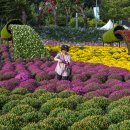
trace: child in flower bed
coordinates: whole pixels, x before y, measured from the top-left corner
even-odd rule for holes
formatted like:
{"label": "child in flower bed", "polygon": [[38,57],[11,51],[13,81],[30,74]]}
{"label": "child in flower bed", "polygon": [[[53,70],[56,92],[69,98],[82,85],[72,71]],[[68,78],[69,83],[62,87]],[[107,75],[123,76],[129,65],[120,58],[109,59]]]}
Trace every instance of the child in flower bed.
{"label": "child in flower bed", "polygon": [[69,51],[69,47],[66,45],[62,45],[61,48],[61,52],[56,55],[54,59],[56,61],[58,61],[55,71],[57,76],[58,81],[59,80],[63,80],[61,79],[66,80],[71,80],[70,76],[71,78],[71,69],[72,71],[70,64],[71,60],[71,56],[67,53]]}

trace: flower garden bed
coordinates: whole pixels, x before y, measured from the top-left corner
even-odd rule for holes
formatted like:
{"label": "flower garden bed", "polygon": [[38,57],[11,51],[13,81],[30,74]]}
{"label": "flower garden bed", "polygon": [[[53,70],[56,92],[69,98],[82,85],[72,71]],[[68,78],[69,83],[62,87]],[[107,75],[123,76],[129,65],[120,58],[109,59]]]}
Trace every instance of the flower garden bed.
{"label": "flower garden bed", "polygon": [[[124,130],[130,126],[130,119],[129,115],[130,109],[130,75],[129,68],[109,67],[113,65],[112,64],[109,66],[98,63],[97,59],[102,57],[102,61],[109,56],[107,63],[111,62],[112,60],[117,63],[115,66],[117,66],[119,61],[125,66],[128,61],[127,52],[126,48],[98,47],[81,47],[71,46],[70,53],[72,55],[72,59],[74,60],[72,64],[73,68],[73,73],[72,82],[62,80],[58,82],[55,78],[55,74],[54,70],[57,62],[52,61],[48,61],[45,59],[24,59],[20,58],[14,61],[13,56],[13,45],[8,45],[2,44],[0,48],[0,106],[0,130],[32,130],[30,129],[39,130],[43,129],[46,130],[89,130]],[[45,47],[54,52],[59,52],[59,46],[51,47],[53,46],[47,46]],[[114,58],[110,57],[116,53],[121,54]],[[91,59],[96,60],[91,64]],[[126,59],[121,61],[120,60],[122,57]],[[116,57],[120,56],[120,58]],[[87,59],[86,61],[83,59]]]}

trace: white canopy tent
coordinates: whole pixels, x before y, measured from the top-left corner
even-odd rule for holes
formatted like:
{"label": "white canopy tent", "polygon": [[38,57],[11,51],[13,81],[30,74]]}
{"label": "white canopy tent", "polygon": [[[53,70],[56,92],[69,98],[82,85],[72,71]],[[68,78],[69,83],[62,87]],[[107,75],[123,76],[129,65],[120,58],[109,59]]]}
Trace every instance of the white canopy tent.
{"label": "white canopy tent", "polygon": [[113,28],[114,26],[113,22],[110,20],[109,20],[106,25],[105,25],[102,27],[98,29],[102,30],[108,30]]}

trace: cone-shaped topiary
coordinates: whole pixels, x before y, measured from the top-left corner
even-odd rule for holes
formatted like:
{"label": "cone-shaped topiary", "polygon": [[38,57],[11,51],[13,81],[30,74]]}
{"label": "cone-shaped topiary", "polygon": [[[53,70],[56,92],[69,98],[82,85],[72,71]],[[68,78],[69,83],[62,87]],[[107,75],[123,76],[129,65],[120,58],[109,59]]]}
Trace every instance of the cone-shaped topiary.
{"label": "cone-shaped topiary", "polygon": [[42,41],[38,34],[29,26],[25,25],[12,25],[14,24],[10,25],[13,37],[14,49],[14,59],[21,58],[32,58],[30,59],[35,58],[50,58],[50,54],[46,48],[44,48]]}

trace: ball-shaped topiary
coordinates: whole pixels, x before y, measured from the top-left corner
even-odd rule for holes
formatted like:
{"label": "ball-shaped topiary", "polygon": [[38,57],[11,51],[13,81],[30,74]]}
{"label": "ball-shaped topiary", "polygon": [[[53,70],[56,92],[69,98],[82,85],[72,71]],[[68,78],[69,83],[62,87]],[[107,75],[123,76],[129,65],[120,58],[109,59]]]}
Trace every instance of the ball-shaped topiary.
{"label": "ball-shaped topiary", "polygon": [[25,97],[24,99],[19,102],[22,104],[27,104],[37,109],[40,108],[42,103],[39,99],[30,97]]}
{"label": "ball-shaped topiary", "polygon": [[67,98],[71,96],[77,94],[72,91],[66,90],[63,91],[57,94],[57,97],[62,98]]}
{"label": "ball-shaped topiary", "polygon": [[110,121],[107,117],[103,116],[96,115],[98,116],[89,116],[85,118],[78,122],[76,122],[71,126],[71,130],[78,130],[76,129],[81,130],[102,130],[100,129],[104,130],[107,129],[110,123]]}
{"label": "ball-shaped topiary", "polygon": [[63,99],[59,98],[53,98],[55,99],[51,99],[49,100],[41,106],[40,111],[42,112],[46,112],[44,113],[49,114],[51,110],[56,109],[54,108],[60,107],[61,102],[62,104]]}
{"label": "ball-shaped topiary", "polygon": [[32,107],[26,104],[27,105],[23,105],[21,104],[19,105],[18,105],[11,109],[10,112],[16,114],[17,115],[21,115],[28,112],[36,111],[37,110]]}
{"label": "ball-shaped topiary", "polygon": [[17,88],[15,89],[10,93],[14,94],[18,94],[23,95],[27,93],[28,93],[27,89],[23,88]]}
{"label": "ball-shaped topiary", "polygon": [[23,118],[25,122],[29,123],[30,122],[37,122],[41,120],[43,120],[47,117],[45,113],[43,113],[36,111],[37,112],[33,111],[31,112],[29,112],[22,115]]}
{"label": "ball-shaped topiary", "polygon": [[24,127],[24,121],[22,117],[20,116],[18,116],[12,113],[8,113],[6,114],[5,114],[1,116],[0,117],[0,124],[8,127],[8,128],[12,127],[10,128],[15,129],[17,130],[21,128],[23,125]]}
{"label": "ball-shaped topiary", "polygon": [[11,109],[19,104],[20,104],[20,100],[12,100],[7,103],[2,107],[2,111],[5,112],[5,113],[10,111]]}

